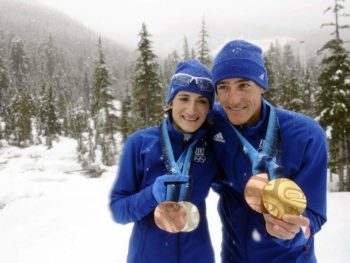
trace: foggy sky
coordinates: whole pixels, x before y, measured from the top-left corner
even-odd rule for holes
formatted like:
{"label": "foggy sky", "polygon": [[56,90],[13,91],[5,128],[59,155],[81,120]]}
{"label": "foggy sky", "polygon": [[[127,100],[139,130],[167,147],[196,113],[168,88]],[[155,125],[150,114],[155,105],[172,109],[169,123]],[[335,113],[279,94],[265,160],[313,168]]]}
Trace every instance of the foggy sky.
{"label": "foggy sky", "polygon": [[[129,47],[136,49],[142,22],[145,22],[148,29],[151,34],[154,47],[160,54],[176,48],[181,52],[184,36],[186,36],[191,47],[198,41],[198,37],[203,17],[205,20],[210,37],[208,42],[209,48],[215,52],[223,43],[236,38],[243,38],[254,42],[267,43],[267,39],[278,37],[291,38],[298,41],[313,37],[317,32],[328,31],[320,28],[320,24],[334,21],[332,13],[322,14],[328,6],[334,4],[334,0],[205,0],[98,0],[35,0],[66,14],[101,34]],[[343,10],[350,13],[350,3],[342,3],[347,7]],[[342,19],[341,22],[349,24],[350,19]]]}

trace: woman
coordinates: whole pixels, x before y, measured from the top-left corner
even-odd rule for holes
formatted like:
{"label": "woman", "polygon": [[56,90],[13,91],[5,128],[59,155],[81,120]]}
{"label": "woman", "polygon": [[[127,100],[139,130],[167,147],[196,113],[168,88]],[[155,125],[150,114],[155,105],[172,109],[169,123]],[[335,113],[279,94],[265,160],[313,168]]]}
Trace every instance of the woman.
{"label": "woman", "polygon": [[[139,130],[126,140],[119,168],[117,179],[111,193],[110,202],[110,207],[114,220],[118,223],[124,224],[134,222],[133,230],[130,238],[127,262],[132,263],[182,262],[211,263],[215,261],[207,223],[205,201],[209,191],[210,185],[216,173],[216,165],[214,156],[205,136],[206,120],[207,114],[214,102],[214,90],[209,70],[195,59],[179,62],[169,86],[167,98],[168,110],[168,116],[160,126]],[[163,223],[167,219],[162,217],[162,212],[167,211],[174,206],[186,214],[186,226],[180,221]],[[172,224],[173,228],[167,228],[167,223]],[[196,211],[200,211],[198,216],[194,215]]]}

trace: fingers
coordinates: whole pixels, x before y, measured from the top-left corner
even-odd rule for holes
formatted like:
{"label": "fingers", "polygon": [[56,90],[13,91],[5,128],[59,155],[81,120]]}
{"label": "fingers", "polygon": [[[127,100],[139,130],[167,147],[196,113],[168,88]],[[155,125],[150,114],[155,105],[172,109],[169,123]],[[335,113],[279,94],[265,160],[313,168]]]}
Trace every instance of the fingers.
{"label": "fingers", "polygon": [[269,234],[277,238],[284,240],[289,240],[294,238],[295,236],[295,234],[287,231],[283,228],[277,225],[272,225],[274,224],[267,223],[266,225],[267,231]]}
{"label": "fingers", "polygon": [[305,217],[301,216],[289,215],[285,215],[282,220],[279,219],[272,216],[268,214],[264,214],[264,218],[266,223],[266,229],[269,234],[275,237],[286,240],[293,239],[297,233],[299,233],[301,227],[307,227],[309,224],[309,220]]}
{"label": "fingers", "polygon": [[289,215],[284,215],[283,218],[284,221],[288,223],[297,225],[301,227],[308,227],[310,223],[309,219],[308,218],[303,216]]}

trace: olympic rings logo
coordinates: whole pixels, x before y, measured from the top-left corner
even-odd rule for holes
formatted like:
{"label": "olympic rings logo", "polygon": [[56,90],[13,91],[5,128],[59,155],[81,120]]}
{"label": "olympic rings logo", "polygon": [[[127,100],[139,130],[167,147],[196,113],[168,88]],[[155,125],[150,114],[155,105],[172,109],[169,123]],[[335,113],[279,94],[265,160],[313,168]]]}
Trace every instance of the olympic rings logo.
{"label": "olympic rings logo", "polygon": [[203,147],[197,147],[195,151],[194,160],[194,162],[200,163],[204,163],[206,161],[205,152],[205,148]]}

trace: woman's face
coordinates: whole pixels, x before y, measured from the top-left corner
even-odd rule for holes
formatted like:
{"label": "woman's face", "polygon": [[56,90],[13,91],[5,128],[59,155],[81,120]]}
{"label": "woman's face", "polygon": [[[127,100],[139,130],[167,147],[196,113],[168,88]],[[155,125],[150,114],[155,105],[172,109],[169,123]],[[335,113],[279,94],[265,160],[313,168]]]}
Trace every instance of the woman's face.
{"label": "woman's face", "polygon": [[205,97],[201,95],[196,93],[183,91],[179,91],[174,98],[171,104],[173,123],[176,128],[181,131],[187,133],[192,133],[196,131],[201,127],[205,120],[210,106],[209,100]]}

